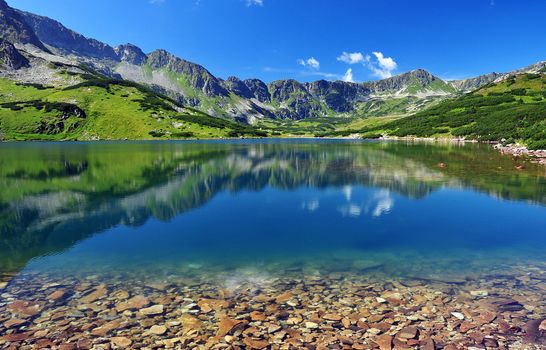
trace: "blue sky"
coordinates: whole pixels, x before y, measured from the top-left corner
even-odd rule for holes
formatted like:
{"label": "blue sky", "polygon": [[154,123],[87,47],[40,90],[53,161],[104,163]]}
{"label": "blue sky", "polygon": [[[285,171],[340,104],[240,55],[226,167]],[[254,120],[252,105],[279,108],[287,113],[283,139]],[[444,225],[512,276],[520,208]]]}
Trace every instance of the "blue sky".
{"label": "blue sky", "polygon": [[458,78],[469,77],[493,71],[504,72],[546,59],[546,1],[540,0],[326,0],[100,0],[86,1],[64,0],[7,0],[11,6],[53,18],[84,35],[98,39],[112,45],[129,42],[139,45],[146,53],[161,47],[183,58],[203,65],[214,74],[223,78],[234,75],[244,78],[256,77],[268,81],[287,78],[309,81],[321,79],[372,80],[418,68],[424,68],[444,78]]}

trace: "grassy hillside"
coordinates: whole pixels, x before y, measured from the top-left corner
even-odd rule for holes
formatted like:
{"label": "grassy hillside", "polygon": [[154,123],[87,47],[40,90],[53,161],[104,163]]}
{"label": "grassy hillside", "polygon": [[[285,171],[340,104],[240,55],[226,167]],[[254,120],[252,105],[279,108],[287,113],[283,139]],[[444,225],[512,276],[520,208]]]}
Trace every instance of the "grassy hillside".
{"label": "grassy hillside", "polygon": [[499,141],[504,140],[508,143],[517,142],[527,145],[531,149],[546,149],[546,74],[523,74],[495,84],[490,84],[474,92],[452,100],[447,100],[414,115],[377,126],[370,126],[355,130],[366,136],[384,134],[395,136],[437,137],[462,137],[484,141]]}
{"label": "grassy hillside", "polygon": [[0,79],[0,139],[11,140],[82,140],[105,139],[161,139],[184,138],[208,138],[250,136],[266,136],[267,134],[255,128],[227,120],[211,117],[199,111],[185,107],[138,84],[124,81],[93,77],[73,86],[67,87],[51,87],[32,84],[21,84],[5,79]]}

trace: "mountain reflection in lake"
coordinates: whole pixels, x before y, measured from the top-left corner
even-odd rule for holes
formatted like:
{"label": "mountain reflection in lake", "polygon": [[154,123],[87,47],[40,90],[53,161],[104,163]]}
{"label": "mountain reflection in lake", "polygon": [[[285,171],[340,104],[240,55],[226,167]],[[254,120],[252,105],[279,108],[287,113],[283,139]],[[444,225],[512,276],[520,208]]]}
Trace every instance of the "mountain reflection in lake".
{"label": "mountain reflection in lake", "polygon": [[379,251],[445,254],[445,249],[469,249],[468,254],[523,245],[525,250],[544,247],[546,180],[543,169],[529,163],[524,171],[515,170],[516,161],[484,146],[437,145],[346,141],[249,141],[245,142],[206,142],[70,144],[7,144],[1,146],[0,191],[0,268],[6,272],[19,270],[35,259],[31,267],[39,269],[41,264],[64,266],[67,258],[80,267],[86,262],[95,267],[102,264],[133,265],[136,257],[143,265],[169,261],[174,264],[191,257],[208,262],[237,264],[234,259],[243,264],[276,257],[305,259],[339,252],[375,254]]}

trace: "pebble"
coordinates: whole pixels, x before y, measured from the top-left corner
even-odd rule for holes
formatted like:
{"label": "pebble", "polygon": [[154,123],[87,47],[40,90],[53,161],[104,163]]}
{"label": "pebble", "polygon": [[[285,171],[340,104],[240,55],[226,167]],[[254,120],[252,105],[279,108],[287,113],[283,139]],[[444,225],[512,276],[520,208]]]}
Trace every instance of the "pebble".
{"label": "pebble", "polygon": [[159,304],[160,305],[154,305],[150,307],[141,309],[138,311],[144,315],[151,316],[159,315],[164,313],[164,306]]}
{"label": "pebble", "polygon": [[132,340],[126,337],[114,337],[109,339],[111,341],[113,345],[118,346],[116,347],[126,348],[132,345]]}
{"label": "pebble", "polygon": [[155,325],[150,328],[150,332],[156,335],[162,335],[166,333],[167,332],[167,328],[168,327],[159,325]]}
{"label": "pebble", "polygon": [[486,297],[490,294],[487,291],[477,290],[469,292],[471,295],[477,297]]}
{"label": "pebble", "polygon": [[460,312],[451,312],[451,315],[456,318],[460,320],[464,320],[465,318],[464,314]]}
{"label": "pebble", "polygon": [[306,323],[305,321],[305,327],[308,329],[315,329],[319,328],[319,325],[317,323],[313,322],[312,322],[307,321]]}

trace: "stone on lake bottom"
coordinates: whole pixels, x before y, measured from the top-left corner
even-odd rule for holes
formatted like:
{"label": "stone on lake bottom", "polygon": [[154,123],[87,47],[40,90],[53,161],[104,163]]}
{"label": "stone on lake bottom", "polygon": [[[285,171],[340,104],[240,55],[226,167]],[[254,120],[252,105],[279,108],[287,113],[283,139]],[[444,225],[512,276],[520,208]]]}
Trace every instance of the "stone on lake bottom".
{"label": "stone on lake bottom", "polygon": [[164,313],[164,306],[162,305],[154,305],[152,306],[147,308],[143,308],[139,310],[141,313],[147,316],[152,316],[159,315]]}
{"label": "stone on lake bottom", "polygon": [[162,335],[166,333],[167,331],[167,327],[165,326],[159,325],[155,325],[150,328],[150,332],[156,335]]}
{"label": "stone on lake bottom", "polygon": [[375,341],[378,346],[379,346],[380,350],[392,350],[392,347],[393,337],[387,334],[383,334],[383,335],[378,336]]}
{"label": "stone on lake bottom", "polygon": [[243,343],[249,347],[251,349],[262,349],[266,348],[269,344],[270,343],[266,340],[260,339],[247,338],[243,338]]}
{"label": "stone on lake bottom", "polygon": [[112,337],[114,338],[110,338],[111,343],[118,347],[124,348],[128,347],[132,345],[132,340],[126,337]]}
{"label": "stone on lake bottom", "polygon": [[128,310],[134,310],[141,309],[147,307],[150,303],[149,299],[142,295],[138,295],[126,301],[120,303],[116,308],[117,312],[122,312]]}
{"label": "stone on lake bottom", "polygon": [[465,318],[464,314],[463,314],[459,312],[451,312],[451,315],[456,318],[460,320],[464,320]]}

